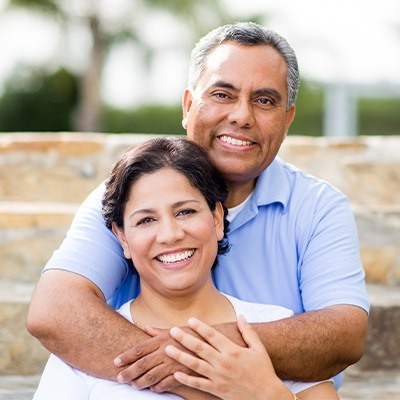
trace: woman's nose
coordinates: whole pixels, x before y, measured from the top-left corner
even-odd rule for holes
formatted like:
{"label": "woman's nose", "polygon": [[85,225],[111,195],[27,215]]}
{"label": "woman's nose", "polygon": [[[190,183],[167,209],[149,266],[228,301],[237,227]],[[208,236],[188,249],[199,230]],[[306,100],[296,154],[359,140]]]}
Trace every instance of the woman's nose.
{"label": "woman's nose", "polygon": [[178,222],[174,219],[170,219],[163,221],[159,224],[159,229],[157,233],[157,240],[161,243],[174,243],[178,241],[183,239],[185,235],[184,231]]}

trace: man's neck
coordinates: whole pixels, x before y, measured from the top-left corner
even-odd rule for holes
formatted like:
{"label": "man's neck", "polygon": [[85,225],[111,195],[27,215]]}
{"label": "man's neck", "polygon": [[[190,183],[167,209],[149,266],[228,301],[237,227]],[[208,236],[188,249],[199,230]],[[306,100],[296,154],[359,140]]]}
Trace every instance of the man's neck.
{"label": "man's neck", "polygon": [[253,180],[245,183],[227,182],[228,190],[229,192],[227,200],[224,205],[228,208],[232,208],[240,204],[247,199],[253,190],[255,186],[256,180]]}

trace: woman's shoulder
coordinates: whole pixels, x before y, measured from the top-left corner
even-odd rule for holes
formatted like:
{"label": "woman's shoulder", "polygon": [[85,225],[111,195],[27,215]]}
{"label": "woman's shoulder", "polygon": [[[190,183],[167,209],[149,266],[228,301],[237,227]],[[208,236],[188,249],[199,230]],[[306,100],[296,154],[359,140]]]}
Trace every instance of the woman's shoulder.
{"label": "woman's shoulder", "polygon": [[284,307],[276,305],[270,304],[266,304],[250,302],[241,300],[235,297],[229,295],[225,295],[231,303],[235,310],[237,316],[242,314],[248,322],[267,322],[281,319],[293,316],[294,315],[293,311]]}

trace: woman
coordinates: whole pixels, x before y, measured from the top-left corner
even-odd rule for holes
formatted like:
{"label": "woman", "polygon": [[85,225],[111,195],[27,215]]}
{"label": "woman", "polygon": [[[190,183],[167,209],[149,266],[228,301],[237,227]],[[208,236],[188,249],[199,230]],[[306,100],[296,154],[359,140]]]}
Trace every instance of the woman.
{"label": "woman", "polygon": [[[157,334],[157,329],[171,329],[171,336],[194,353],[191,357],[172,345],[166,348],[166,353],[202,376],[193,376],[180,372],[175,373],[175,378],[184,384],[173,394],[157,394],[149,390],[133,391],[130,386],[95,378],[74,369],[52,355],[46,367],[34,399],[140,399],[160,397],[197,399],[199,392],[189,387],[200,388],[210,396],[201,393],[202,398],[243,399],[295,399],[297,394],[302,399],[338,399],[331,381],[317,383],[283,382],[276,375],[266,351],[245,318],[252,322],[269,321],[291,316],[291,311],[275,306],[248,303],[223,294],[216,289],[211,279],[211,269],[217,265],[217,254],[223,255],[227,250],[225,210],[223,206],[227,193],[224,181],[199,147],[185,139],[154,139],[123,153],[115,165],[107,182],[103,203],[103,213],[106,224],[120,240],[126,259],[131,259],[140,279],[141,291],[138,297],[122,306],[119,312],[130,321],[150,333]],[[236,321],[248,348],[242,348],[216,332],[209,326]],[[186,335],[177,327],[188,325],[206,340],[207,344],[198,345],[199,339]]]}

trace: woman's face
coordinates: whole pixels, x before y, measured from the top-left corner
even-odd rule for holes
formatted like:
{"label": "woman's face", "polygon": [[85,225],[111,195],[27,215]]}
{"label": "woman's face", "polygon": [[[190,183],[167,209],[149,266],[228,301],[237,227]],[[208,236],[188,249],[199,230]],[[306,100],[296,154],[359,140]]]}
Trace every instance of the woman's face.
{"label": "woman's face", "polygon": [[210,271],[217,253],[217,241],[223,239],[223,211],[222,206],[219,202],[214,213],[210,210],[205,199],[200,191],[193,187],[184,175],[172,169],[165,168],[153,173],[144,175],[133,184],[130,191],[130,196],[125,208],[124,217],[124,230],[120,231],[115,225],[113,230],[117,235],[123,247],[125,257],[131,258],[140,276],[142,289],[145,287],[150,290],[167,296],[191,293],[202,287],[210,279]]}

